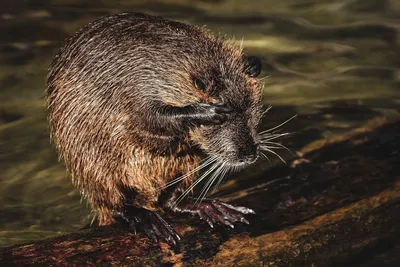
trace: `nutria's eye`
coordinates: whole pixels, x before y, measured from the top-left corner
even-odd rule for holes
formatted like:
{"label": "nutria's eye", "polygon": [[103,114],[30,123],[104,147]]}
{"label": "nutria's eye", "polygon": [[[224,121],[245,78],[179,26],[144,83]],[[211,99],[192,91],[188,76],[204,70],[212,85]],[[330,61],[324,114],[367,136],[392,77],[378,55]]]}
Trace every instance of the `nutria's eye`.
{"label": "nutria's eye", "polygon": [[204,92],[205,92],[207,88],[203,81],[197,78],[194,78],[193,81],[195,87],[200,90]]}
{"label": "nutria's eye", "polygon": [[245,71],[246,74],[251,77],[256,77],[260,74],[262,65],[261,62],[261,61],[258,57],[252,56],[245,56],[245,54],[242,58],[243,60]]}

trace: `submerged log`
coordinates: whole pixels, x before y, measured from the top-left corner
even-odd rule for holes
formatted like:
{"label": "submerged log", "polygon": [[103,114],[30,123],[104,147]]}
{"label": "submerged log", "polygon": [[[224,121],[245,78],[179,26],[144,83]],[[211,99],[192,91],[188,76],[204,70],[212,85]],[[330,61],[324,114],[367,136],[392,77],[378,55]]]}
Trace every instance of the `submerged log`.
{"label": "submerged log", "polygon": [[250,226],[238,225],[232,230],[221,227],[210,229],[203,223],[193,219],[166,214],[166,218],[183,238],[176,248],[163,243],[155,244],[140,234],[136,235],[126,230],[114,226],[93,228],[28,244],[0,249],[0,266],[171,266],[341,266],[394,266],[400,262],[400,119],[389,119],[376,120],[363,127],[337,138],[317,142],[303,149],[300,158],[291,160],[290,166],[277,165],[257,175],[232,180],[225,184],[217,195],[220,199],[247,206],[257,211],[257,215],[249,216]]}

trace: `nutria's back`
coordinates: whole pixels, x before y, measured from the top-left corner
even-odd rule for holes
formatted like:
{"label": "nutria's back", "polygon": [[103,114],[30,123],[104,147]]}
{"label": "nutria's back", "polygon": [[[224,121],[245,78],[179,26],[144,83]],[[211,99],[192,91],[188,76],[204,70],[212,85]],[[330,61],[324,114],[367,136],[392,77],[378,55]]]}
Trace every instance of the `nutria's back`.
{"label": "nutria's back", "polygon": [[[47,100],[50,128],[53,140],[72,175],[75,183],[92,205],[102,224],[107,224],[113,221],[116,212],[120,212],[126,205],[154,210],[158,207],[158,200],[164,186],[173,179],[191,171],[199,165],[200,149],[211,157],[215,166],[243,167],[255,161],[258,154],[259,144],[257,128],[260,119],[261,87],[248,66],[242,51],[232,44],[214,36],[202,29],[184,24],[142,14],[125,13],[102,18],[86,26],[65,42],[52,63],[48,77]],[[191,184],[192,174],[178,187],[185,188]]]}

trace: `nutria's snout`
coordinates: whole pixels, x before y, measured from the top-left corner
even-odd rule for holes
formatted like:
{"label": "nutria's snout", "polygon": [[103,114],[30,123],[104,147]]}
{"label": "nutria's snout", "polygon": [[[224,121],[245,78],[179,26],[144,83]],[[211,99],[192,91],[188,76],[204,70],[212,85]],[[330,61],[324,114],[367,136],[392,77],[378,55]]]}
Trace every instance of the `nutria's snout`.
{"label": "nutria's snout", "polygon": [[238,159],[237,161],[242,164],[248,164],[246,165],[252,164],[258,159],[259,153],[259,144],[253,143],[251,144],[249,144],[247,148],[242,150],[239,150],[237,155]]}
{"label": "nutria's snout", "polygon": [[[211,125],[198,130],[202,131],[198,134],[203,136],[202,148],[204,152],[209,155],[218,158],[219,161],[235,169],[241,169],[255,163],[259,157],[260,151],[260,140],[258,140],[257,125],[252,125],[249,123],[249,119],[246,115],[239,111],[234,111],[228,115],[228,119],[223,124],[214,126]],[[210,144],[207,146],[203,145],[205,144]]]}
{"label": "nutria's snout", "polygon": [[259,156],[259,150],[260,146],[257,142],[250,140],[248,140],[244,141],[243,139],[244,142],[236,147],[236,149],[227,153],[227,157],[225,158],[224,159],[227,164],[235,168],[243,168],[247,167],[252,164],[253,164],[258,160]]}

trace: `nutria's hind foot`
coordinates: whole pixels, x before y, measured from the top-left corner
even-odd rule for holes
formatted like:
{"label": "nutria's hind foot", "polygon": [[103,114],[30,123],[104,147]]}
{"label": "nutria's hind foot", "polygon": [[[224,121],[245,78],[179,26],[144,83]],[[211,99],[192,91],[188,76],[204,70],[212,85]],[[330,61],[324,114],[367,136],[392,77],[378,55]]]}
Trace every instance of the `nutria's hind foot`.
{"label": "nutria's hind foot", "polygon": [[144,233],[152,240],[156,242],[161,240],[165,240],[169,245],[175,245],[180,239],[179,235],[175,232],[171,226],[159,215],[155,212],[146,209],[140,208],[131,207],[115,212],[115,218],[116,220],[126,224],[135,232],[140,231]]}
{"label": "nutria's hind foot", "polygon": [[215,200],[209,199],[205,199],[200,203],[192,202],[193,198],[189,198],[183,204],[182,202],[172,209],[176,212],[187,213],[194,215],[198,215],[201,219],[205,221],[213,228],[215,223],[219,223],[234,228],[233,223],[238,222],[249,224],[248,220],[244,218],[243,214],[256,214],[253,210],[249,208],[239,206],[235,206],[222,202]]}

